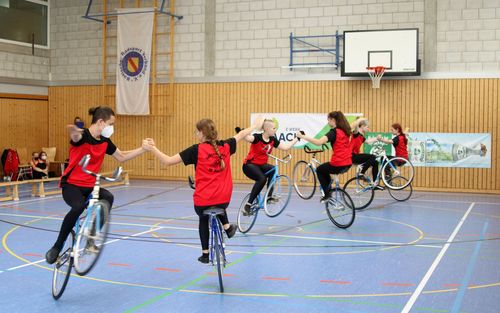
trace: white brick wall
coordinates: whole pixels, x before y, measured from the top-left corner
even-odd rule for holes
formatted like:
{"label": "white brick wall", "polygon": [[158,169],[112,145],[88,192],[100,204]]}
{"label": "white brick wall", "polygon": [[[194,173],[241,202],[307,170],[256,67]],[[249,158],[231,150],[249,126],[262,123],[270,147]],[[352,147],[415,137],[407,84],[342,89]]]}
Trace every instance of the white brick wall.
{"label": "white brick wall", "polygon": [[[289,64],[289,34],[302,35],[323,35],[357,29],[382,29],[416,27],[420,28],[419,55],[423,62],[424,30],[424,0],[216,0],[215,76],[239,76],[292,75],[302,71],[292,72],[281,67]],[[100,80],[102,68],[102,28],[100,23],[82,19],[87,2],[78,0],[51,0],[51,43],[50,58],[17,54],[0,47],[0,76],[47,80],[50,71],[54,81],[80,80]],[[500,0],[438,0],[437,25],[437,71],[498,71],[500,62]],[[184,16],[183,20],[176,22],[175,51],[175,77],[200,77],[204,75],[205,0],[177,0],[176,13]],[[332,60],[327,57],[314,54],[297,61],[307,62],[323,62]],[[168,56],[158,56],[157,71],[166,71],[169,61]],[[159,50],[167,51],[169,43],[166,35],[158,40]],[[108,41],[108,54],[116,54],[116,38]],[[159,18],[159,31],[166,30],[168,18]],[[114,71],[116,59],[108,58],[107,71]],[[116,20],[109,27],[109,34],[116,34]],[[118,7],[118,0],[108,0],[110,9]],[[143,7],[153,0],[142,0]],[[332,69],[317,71],[338,73]],[[93,5],[100,6],[101,1],[95,0]]]}
{"label": "white brick wall", "polygon": [[438,55],[437,65],[438,70],[447,71],[464,71],[487,72],[499,70],[500,59],[497,52],[500,48],[500,0],[438,0],[438,23],[437,27],[438,45],[437,51]]}

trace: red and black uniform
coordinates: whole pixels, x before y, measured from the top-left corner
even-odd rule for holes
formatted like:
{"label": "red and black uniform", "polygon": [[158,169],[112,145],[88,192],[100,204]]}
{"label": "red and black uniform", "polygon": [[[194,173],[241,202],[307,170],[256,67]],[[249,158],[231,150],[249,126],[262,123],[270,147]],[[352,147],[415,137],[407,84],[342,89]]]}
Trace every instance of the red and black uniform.
{"label": "red and black uniform", "polygon": [[[66,215],[61,226],[58,238],[54,246],[61,249],[66,239],[77,220],[86,207],[86,202],[93,189],[96,178],[83,172],[78,163],[86,154],[90,154],[91,158],[87,168],[89,170],[96,173],[100,171],[104,158],[105,154],[112,155],[116,151],[116,147],[109,138],[102,137],[99,139],[94,138],[90,133],[88,129],[84,129],[81,139],[77,142],[70,141],[69,165],[64,172],[61,178],[60,184],[64,201],[72,208]],[[114,198],[112,194],[104,188],[100,188],[99,198],[108,202],[111,209]]]}
{"label": "red and black uniform", "polygon": [[272,170],[273,166],[268,164],[268,154],[271,154],[273,148],[277,148],[280,143],[276,137],[270,136],[268,141],[264,141],[262,134],[253,134],[254,139],[250,147],[250,150],[245,160],[242,168],[245,175],[249,178],[256,181],[250,194],[248,202],[252,204],[264,187],[267,179],[269,186],[269,184],[274,173]]}
{"label": "red and black uniform", "polygon": [[[221,170],[220,159],[213,146],[207,142],[194,145],[179,153],[182,160],[185,165],[193,164],[195,167],[195,181],[196,189],[193,196],[195,210],[199,217],[199,230],[200,238],[203,250],[208,250],[209,244],[209,235],[208,216],[203,214],[204,210],[214,206],[225,209],[228,207],[232,193],[232,178],[230,162],[230,156],[236,152],[236,141],[234,137],[223,141],[217,141],[216,145],[220,153],[225,164],[225,168]],[[227,214],[217,216],[223,225],[228,223]]]}
{"label": "red and black uniform", "polygon": [[331,182],[330,174],[340,174],[345,172],[352,166],[352,150],[348,135],[341,129],[336,127],[331,129],[326,135],[328,142],[332,145],[333,153],[330,162],[322,163],[317,169],[318,180],[320,181],[321,186],[325,192],[325,195],[329,193]]}
{"label": "red and black uniform", "polygon": [[352,134],[351,138],[352,160],[352,164],[362,164],[361,174],[364,174],[369,167],[372,167],[373,180],[375,180],[378,174],[378,163],[375,156],[371,154],[360,153],[361,147],[366,140],[364,136],[359,133],[355,133],[357,134]]}
{"label": "red and black uniform", "polygon": [[[395,147],[396,157],[400,157],[405,159],[408,160],[408,151],[407,146],[408,140],[405,134],[400,134],[392,138],[393,144],[394,149]],[[387,166],[385,172],[385,176],[390,176],[390,166]],[[397,165],[400,166],[403,164],[403,160],[399,162],[393,162]],[[393,156],[387,156],[390,160],[394,158]]]}
{"label": "red and black uniform", "polygon": [[408,142],[406,135],[402,134],[396,136],[392,139],[394,148],[395,148],[396,153],[396,157],[401,157],[405,159],[408,159],[408,150],[407,146]]}

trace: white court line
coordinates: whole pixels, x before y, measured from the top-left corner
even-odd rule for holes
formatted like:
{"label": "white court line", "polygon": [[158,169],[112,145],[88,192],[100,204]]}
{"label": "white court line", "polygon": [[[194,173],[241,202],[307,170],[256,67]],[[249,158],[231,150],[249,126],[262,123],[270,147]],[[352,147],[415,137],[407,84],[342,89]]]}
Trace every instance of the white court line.
{"label": "white court line", "polygon": [[474,201],[469,207],[467,211],[461,219],[440,252],[419,284],[406,304],[401,313],[409,313],[417,299],[430,278],[440,262],[450,245],[450,242],[452,242],[463,224],[471,211],[475,204]]}
{"label": "white court line", "polygon": [[398,245],[404,245],[408,243],[405,243],[383,242],[376,241],[360,240],[342,239],[328,238],[316,237],[302,236],[286,235],[268,234],[264,234],[264,236],[274,237],[293,238],[303,239],[314,240],[335,241],[344,242],[351,242],[362,243],[377,244]]}

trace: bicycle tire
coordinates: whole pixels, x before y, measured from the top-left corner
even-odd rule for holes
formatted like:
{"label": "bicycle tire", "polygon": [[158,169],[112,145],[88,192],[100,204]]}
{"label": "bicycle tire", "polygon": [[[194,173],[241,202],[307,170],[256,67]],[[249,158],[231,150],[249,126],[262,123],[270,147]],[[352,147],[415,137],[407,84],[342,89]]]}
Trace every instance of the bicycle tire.
{"label": "bicycle tire", "polygon": [[353,177],[346,182],[343,189],[349,194],[356,210],[360,210],[364,209],[369,206],[372,202],[374,198],[374,193],[375,193],[373,188],[365,184],[359,183],[361,178]]}
{"label": "bicycle tire", "polygon": [[[395,200],[401,202],[403,202],[407,200],[412,196],[413,190],[411,183],[404,188],[400,189],[392,189],[388,188],[389,195]],[[404,180],[406,183],[407,179],[405,177],[397,176],[391,178],[391,183],[395,184],[395,180]]]}
{"label": "bicycle tire", "polygon": [[[316,174],[310,165],[305,161],[301,160],[296,163],[293,170],[292,175],[292,179],[294,188],[299,197],[305,200],[311,199],[314,195],[316,190],[317,182]],[[307,187],[307,183],[312,184],[312,187],[308,186]],[[312,181],[308,181],[311,177]],[[308,193],[309,187],[311,189]],[[301,186],[302,184],[303,182],[304,186]]]}
{"label": "bicycle tire", "polygon": [[[333,224],[340,228],[346,228],[350,227],[353,223],[355,218],[355,211],[353,202],[349,195],[343,190],[339,188],[336,188],[331,191],[331,197],[325,204],[326,210],[329,218]],[[344,217],[342,216],[347,216],[346,222],[341,221],[340,217]],[[340,213],[344,213],[346,214],[337,215]]]}
{"label": "bicycle tire", "polygon": [[73,258],[72,254],[75,241],[75,234],[73,229],[70,234],[70,240],[67,239],[62,250],[63,251],[58,258],[54,264],[53,276],[52,283],[52,295],[55,300],[57,300],[61,297],[65,290],[71,274],[71,270],[73,266]]}
{"label": "bicycle tire", "polygon": [[[401,157],[394,157],[384,164],[381,170],[382,179],[384,183],[388,188],[396,190],[405,188],[407,186],[413,181],[414,175],[414,167],[412,163],[408,160]],[[395,186],[391,185],[390,181],[392,176],[396,177],[397,176],[403,177],[407,179],[407,182],[403,185],[399,186],[395,185]],[[389,172],[392,174],[389,177],[385,174]],[[393,172],[393,167],[397,169],[397,170]]]}
{"label": "bicycle tire", "polygon": [[[275,217],[282,213],[287,206],[290,200],[291,196],[292,189],[291,182],[289,177],[285,175],[279,175],[270,185],[267,189],[265,195],[264,210],[267,216],[271,217]],[[271,196],[270,193],[272,191],[272,199],[268,198]],[[276,198],[279,202],[274,202]],[[280,204],[276,206],[273,205]]]}
{"label": "bicycle tire", "polygon": [[254,200],[254,205],[252,205],[251,214],[249,215],[244,215],[244,207],[247,202],[251,194],[247,194],[244,198],[240,205],[240,207],[238,211],[237,222],[238,230],[242,233],[247,233],[254,225],[257,218],[258,213],[259,209],[258,208],[257,199]]}

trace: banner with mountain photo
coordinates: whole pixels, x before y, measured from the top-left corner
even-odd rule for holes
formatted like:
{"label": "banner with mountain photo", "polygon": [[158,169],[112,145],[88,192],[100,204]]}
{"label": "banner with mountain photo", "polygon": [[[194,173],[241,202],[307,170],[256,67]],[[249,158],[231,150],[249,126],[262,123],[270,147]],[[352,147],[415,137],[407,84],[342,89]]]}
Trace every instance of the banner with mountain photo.
{"label": "banner with mountain photo", "polygon": [[[276,137],[281,141],[286,141],[284,142],[292,141],[295,137],[295,133],[300,130],[304,131],[309,136],[315,138],[319,138],[325,135],[331,128],[328,124],[327,117],[328,113],[251,113],[250,120],[251,118],[251,124],[259,115],[263,115],[265,118],[273,120],[277,129]],[[294,145],[294,148],[299,149],[303,149],[306,145],[313,149],[317,149],[321,148],[302,140]],[[364,115],[362,113],[344,113],[349,123]]]}

